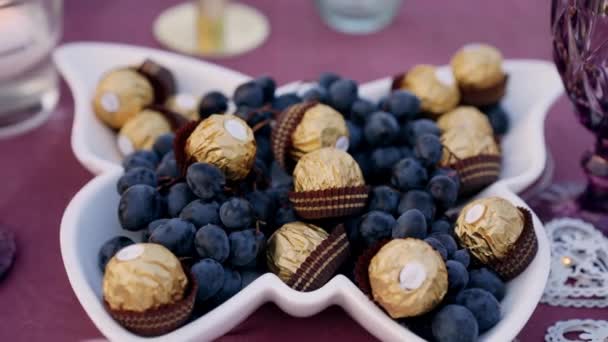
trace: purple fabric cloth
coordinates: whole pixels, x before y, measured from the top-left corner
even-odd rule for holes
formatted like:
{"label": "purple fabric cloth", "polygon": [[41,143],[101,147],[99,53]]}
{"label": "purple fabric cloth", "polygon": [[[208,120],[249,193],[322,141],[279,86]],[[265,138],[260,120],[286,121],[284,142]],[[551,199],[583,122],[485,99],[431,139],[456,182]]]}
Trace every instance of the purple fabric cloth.
{"label": "purple fabric cloth", "polygon": [[[444,64],[458,47],[468,42],[483,41],[499,46],[506,58],[550,58],[549,1],[514,0],[510,1],[463,0],[457,1],[405,1],[394,23],[382,32],[367,36],[349,36],[332,31],[322,23],[312,1],[251,0],[246,2],[260,9],[269,17],[273,32],[263,46],[248,54],[215,62],[251,75],[271,74],[281,83],[293,80],[314,78],[322,71],[331,70],[363,82],[400,72],[417,63]],[[19,250],[13,270],[0,284],[0,341],[24,340],[71,341],[100,337],[100,333],[88,318],[70,288],[61,259],[58,236],[61,216],[71,197],[92,177],[75,159],[70,148],[70,131],[73,115],[73,101],[69,90],[62,84],[62,95],[58,109],[44,126],[28,134],[8,140],[0,140],[0,177],[3,181],[0,198],[0,225],[16,232]],[[88,40],[119,42],[159,48],[151,33],[152,22],[160,11],[179,1],[155,0],[65,0],[65,42]],[[341,340],[366,341],[374,338],[338,308],[332,307],[313,317],[301,319],[289,317],[272,304],[267,304],[222,339],[226,341],[256,341],[279,340],[302,341]],[[562,99],[553,106],[546,124],[547,141],[556,161],[556,180],[579,180],[583,177],[577,162],[581,153],[591,145],[591,136],[576,122],[568,101]],[[606,310],[567,309],[540,305],[519,337],[521,341],[541,341],[548,326],[561,319],[578,318],[606,318]]]}

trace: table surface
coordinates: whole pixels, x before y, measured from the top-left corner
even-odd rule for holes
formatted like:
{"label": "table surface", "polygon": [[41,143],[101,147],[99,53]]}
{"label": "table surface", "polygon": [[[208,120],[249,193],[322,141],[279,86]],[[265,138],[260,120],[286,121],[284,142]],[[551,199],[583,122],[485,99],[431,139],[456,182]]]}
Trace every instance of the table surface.
{"label": "table surface", "polygon": [[[331,70],[363,82],[402,71],[417,63],[445,64],[455,50],[467,42],[488,42],[501,49],[506,58],[550,58],[549,1],[512,0],[508,1],[465,0],[453,1],[405,1],[395,21],[385,30],[369,36],[351,36],[334,32],[323,24],[311,0],[250,0],[245,2],[258,8],[269,17],[272,32],[265,44],[250,53],[231,58],[212,61],[250,75],[271,74],[281,83],[294,80],[315,78],[320,72]],[[62,262],[59,247],[59,226],[63,211],[71,198],[92,176],[77,162],[70,149],[70,130],[73,117],[73,100],[66,86],[62,84],[60,105],[46,124],[31,133],[7,140],[0,140],[0,179],[4,180],[0,197],[0,225],[15,231],[18,240],[19,254],[12,271],[0,284],[0,341],[51,341],[73,341],[100,337],[100,333],[88,318],[71,290]],[[65,0],[64,42],[88,40],[118,42],[159,48],[151,32],[152,21],[161,11],[179,0]],[[288,340],[294,341],[331,340],[369,341],[374,339],[339,308],[332,307],[313,317],[297,319],[284,314],[275,305],[267,304],[220,340],[225,341]],[[582,180],[577,158],[591,145],[592,139],[575,120],[570,104],[562,97],[552,108],[546,123],[546,137],[557,166],[555,176],[556,180]],[[519,336],[520,341],[542,341],[547,328],[558,320],[574,318],[606,318],[606,310],[569,309],[539,305],[533,316]]]}

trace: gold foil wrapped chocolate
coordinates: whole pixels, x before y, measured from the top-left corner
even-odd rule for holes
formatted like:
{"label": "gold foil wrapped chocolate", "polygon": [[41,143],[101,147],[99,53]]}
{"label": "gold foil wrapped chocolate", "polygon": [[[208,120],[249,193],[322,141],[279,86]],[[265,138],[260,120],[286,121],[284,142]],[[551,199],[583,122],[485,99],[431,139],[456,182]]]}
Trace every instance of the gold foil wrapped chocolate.
{"label": "gold foil wrapped chocolate", "polygon": [[428,243],[417,239],[409,238],[405,239],[395,239],[384,245],[372,259],[368,269],[370,283],[374,300],[383,307],[392,318],[400,318],[417,316],[428,312],[438,305],[446,294],[448,286],[448,278],[446,266],[442,258]]}
{"label": "gold foil wrapped chocolate", "polygon": [[329,236],[327,232],[320,228],[311,224],[300,222],[292,222],[284,225],[272,234],[267,243],[267,265],[270,271],[275,274],[284,282],[288,282],[309,255]]}
{"label": "gold foil wrapped chocolate", "polygon": [[449,130],[459,130],[463,128],[473,130],[485,135],[492,136],[494,135],[492,127],[486,115],[473,106],[460,106],[440,116],[436,123],[443,133]]}
{"label": "gold foil wrapped chocolate", "polygon": [[192,121],[198,121],[200,117],[198,110],[200,99],[190,94],[185,93],[181,93],[170,97],[166,100],[165,106],[170,110],[185,117],[186,118]]}
{"label": "gold foil wrapped chocolate", "polygon": [[401,87],[410,91],[416,95],[421,101],[421,106],[422,110],[436,117],[456,107],[460,101],[460,95],[458,87],[449,70],[439,70],[433,66],[429,65],[417,65],[406,73],[402,81]]}
{"label": "gold foil wrapped chocolate", "polygon": [[146,109],[141,112],[126,122],[119,132],[117,140],[119,149],[123,155],[127,155],[137,150],[146,149],[151,149],[156,140],[160,135],[171,132],[171,125],[164,115],[152,109]]}
{"label": "gold foil wrapped chocolate", "polygon": [[365,184],[361,169],[357,163],[347,152],[331,147],[327,147],[309,153],[303,156],[297,163],[293,173],[294,181],[294,187],[296,192],[304,191],[323,190],[333,188],[349,187],[360,186]]}
{"label": "gold foil wrapped chocolate", "polygon": [[523,229],[524,223],[523,215],[520,210],[506,200],[498,197],[491,197],[476,200],[466,205],[462,210],[456,223],[455,231],[461,245],[469,250],[477,259],[486,264],[492,262],[502,259],[513,246],[521,234]]}
{"label": "gold foil wrapped chocolate", "polygon": [[177,257],[166,248],[158,244],[144,243],[139,243],[122,248],[107,264],[103,280],[103,293],[104,299],[111,309],[141,312],[177,302],[183,298],[188,280]]}
{"label": "gold foil wrapped chocolate", "polygon": [[229,180],[239,180],[245,178],[249,173],[255,161],[256,145],[253,132],[246,122],[239,118],[233,115],[216,115],[210,116],[199,124],[191,134],[187,140],[185,146],[185,151],[188,156],[198,162],[204,162],[212,164],[221,169]]}
{"label": "gold foil wrapped chocolate", "polygon": [[349,132],[344,119],[341,114],[329,106],[322,104],[317,104],[307,109],[302,119],[291,136],[291,145],[290,154],[296,161],[306,154],[324,147],[334,147],[346,151],[348,147]]}
{"label": "gold foil wrapped chocolate", "polygon": [[455,79],[461,87],[468,88],[484,89],[492,87],[503,82],[506,76],[502,68],[502,56],[499,50],[487,44],[469,44],[461,48],[453,57],[451,61],[451,65]]}
{"label": "gold foil wrapped chocolate", "polygon": [[105,124],[115,129],[119,129],[130,119],[136,115],[153,102],[154,98],[154,94],[153,87],[147,79],[135,70],[126,68],[111,71],[103,76],[96,89],[93,101],[93,108],[98,118],[102,120]]}
{"label": "gold foil wrapped chocolate", "polygon": [[493,136],[488,135],[469,129],[464,128],[449,130],[442,134],[440,139],[444,148],[442,158],[440,162],[441,166],[446,167],[460,160],[481,155],[485,155],[500,156],[500,149]]}

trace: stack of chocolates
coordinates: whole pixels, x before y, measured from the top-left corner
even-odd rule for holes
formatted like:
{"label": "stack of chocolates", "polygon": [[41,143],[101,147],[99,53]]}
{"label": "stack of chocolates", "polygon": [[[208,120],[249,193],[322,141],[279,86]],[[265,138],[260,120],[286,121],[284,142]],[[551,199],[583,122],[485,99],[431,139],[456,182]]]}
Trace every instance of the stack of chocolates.
{"label": "stack of chocolates", "polygon": [[537,244],[530,213],[501,198],[479,199],[466,205],[455,222],[446,213],[496,179],[500,168],[500,148],[496,137],[506,132],[506,114],[497,103],[504,94],[507,77],[502,71],[500,53],[487,46],[466,46],[452,60],[453,73],[420,64],[394,80],[393,90],[377,103],[359,97],[357,82],[324,72],[316,85],[302,93],[275,94],[276,83],[270,77],[260,77],[238,86],[231,98],[236,110],[227,114],[229,98],[215,91],[198,99],[164,86],[169,71],[149,66],[116,70],[103,77],[94,101],[98,117],[119,131],[121,150],[130,152],[123,161],[125,172],[116,185],[121,197],[117,213],[123,229],[141,232],[141,243],[120,235],[104,243],[99,253],[99,265],[103,275],[104,304],[112,316],[127,329],[145,336],[161,335],[222,304],[267,271],[296,291],[315,291],[340,272],[348,277],[392,318],[427,339],[441,341],[472,341],[498,323],[506,282],[524,271],[536,254]]}

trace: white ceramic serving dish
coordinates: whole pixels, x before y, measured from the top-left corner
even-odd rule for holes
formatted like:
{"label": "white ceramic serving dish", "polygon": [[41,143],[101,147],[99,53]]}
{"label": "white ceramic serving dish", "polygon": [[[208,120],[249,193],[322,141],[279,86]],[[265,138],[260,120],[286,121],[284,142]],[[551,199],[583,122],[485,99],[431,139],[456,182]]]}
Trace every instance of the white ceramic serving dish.
{"label": "white ceramic serving dish", "polygon": [[[85,132],[73,132],[73,146],[78,157],[88,169],[103,173],[80,190],[67,207],[62,220],[60,238],[62,255],[70,283],[81,304],[98,329],[109,339],[119,341],[161,341],[212,340],[226,333],[246,318],[265,302],[273,302],[290,315],[301,317],[313,315],[332,305],[339,305],[372,334],[383,341],[420,341],[421,339],[391,319],[365,296],[344,276],[338,275],[316,292],[302,293],[292,290],[271,274],[266,274],[219,307],[204,316],[169,334],[154,339],[143,339],[122,328],[104,310],[101,300],[101,287],[102,275],[97,266],[97,251],[107,239],[120,234],[138,238],[140,234],[121,230],[116,214],[119,198],[114,186],[121,172],[116,155],[102,153],[115,149],[114,140],[96,120],[88,107],[91,91],[97,78],[85,75],[93,71],[102,50],[113,51],[98,65],[109,67],[147,56],[152,57],[174,68],[179,78],[183,76],[191,81],[183,83],[195,87],[194,75],[220,74],[224,72],[243,81],[246,77],[212,65],[158,51],[120,46],[89,44],[78,44],[60,49],[55,57],[74,92],[77,113],[74,128]],[[546,158],[543,129],[544,117],[549,107],[562,91],[561,82],[553,66],[547,62],[519,60],[504,62],[510,76],[508,92],[502,103],[511,115],[512,127],[502,144],[504,163],[500,180],[485,190],[480,196],[501,196],[520,206],[527,206],[516,194],[534,182],[542,172]],[[539,251],[527,270],[507,285],[507,293],[501,304],[503,318],[495,327],[480,337],[485,341],[511,341],[523,327],[539,301],[548,276],[550,261],[548,242],[541,222],[534,216],[535,227],[539,243]],[[388,78],[362,85],[359,91],[364,98],[377,99],[388,92],[390,82]],[[302,89],[303,83],[296,82],[280,89],[285,91]],[[234,87],[226,84],[224,78],[218,76],[218,89]],[[85,58],[86,62],[72,63],[73,58]],[[105,144],[103,148],[94,149],[96,144]],[[188,72],[178,69],[186,65]],[[183,88],[187,91],[195,88]]]}
{"label": "white ceramic serving dish", "polygon": [[72,150],[80,163],[95,175],[120,167],[122,156],[116,144],[116,133],[101,122],[94,114],[91,103],[97,84],[103,73],[117,67],[140,64],[145,58],[151,58],[174,72],[178,85],[178,91],[201,95],[213,90],[217,90],[230,95],[238,85],[246,81],[250,77],[223,67],[197,59],[159,50],[118,44],[84,42],[65,44],[54,51],[53,58],[60,72],[72,91],[75,105],[71,140]]}

